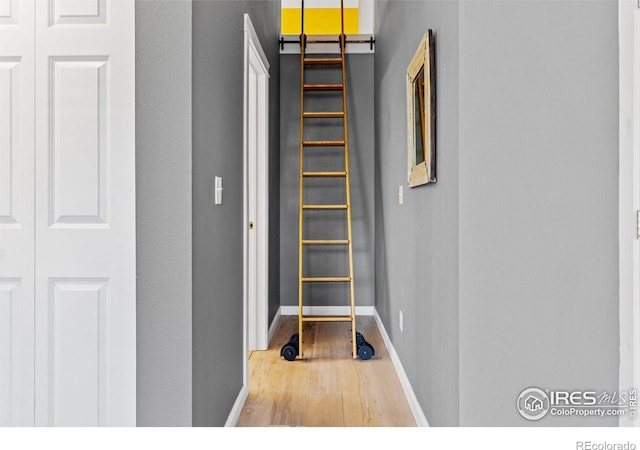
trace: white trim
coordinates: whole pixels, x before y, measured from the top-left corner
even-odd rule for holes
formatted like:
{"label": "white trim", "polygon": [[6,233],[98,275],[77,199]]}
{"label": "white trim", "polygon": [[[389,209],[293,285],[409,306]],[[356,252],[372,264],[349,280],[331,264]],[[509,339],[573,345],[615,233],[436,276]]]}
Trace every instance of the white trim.
{"label": "white trim", "polygon": [[[635,43],[640,42],[640,12],[635,0],[619,0],[619,105],[620,110],[619,121],[619,299],[620,349],[619,390],[626,390],[632,387],[640,387],[640,348],[638,344],[640,337],[640,250],[637,235],[635,211],[640,210],[640,121],[640,81],[635,74],[640,73],[640,49]],[[632,419],[622,415],[619,421],[619,426],[638,426],[640,418]]]}
{"label": "white trim", "polygon": [[242,411],[245,402],[248,397],[249,392],[247,386],[243,385],[237,397],[231,410],[225,423],[224,427],[235,427]]}
{"label": "white trim", "polygon": [[281,307],[279,307],[270,325],[268,333],[268,342],[270,343],[272,339],[276,329],[278,323],[281,316]]}
{"label": "white trim", "polygon": [[[335,315],[350,315],[350,306],[303,306],[303,314],[308,315],[326,315],[330,316]],[[356,315],[367,316],[375,316],[375,306],[356,306]],[[280,314],[283,316],[298,316],[299,306],[280,306]]]}
{"label": "white trim", "polygon": [[428,427],[430,426],[426,417],[420,405],[402,364],[380,317],[374,307],[374,317],[379,330],[394,366],[415,420],[418,427]]}
{"label": "white trim", "polygon": [[[249,231],[248,224],[249,220],[256,220],[256,245],[258,254],[256,284],[258,297],[256,304],[255,318],[259,345],[266,347],[268,343],[268,245],[268,93],[269,64],[248,14],[244,14],[244,19],[243,120],[243,219],[240,225],[243,232],[243,386],[249,386],[248,366],[249,346],[249,284],[248,269]],[[251,67],[256,70],[262,87],[257,98],[259,105],[266,106],[267,115],[257,126],[257,133],[263,135],[258,139],[257,159],[257,191],[260,197],[257,201],[257,218],[249,218],[249,138],[249,110],[250,94],[249,83]]]}
{"label": "white trim", "polygon": [[[244,30],[245,34],[248,34],[249,42],[256,44],[256,50],[259,54],[260,59],[265,68],[265,72],[269,73],[270,66],[269,62],[264,52],[257,34],[253,25],[250,18],[249,14],[244,13]],[[247,54],[245,51],[245,57]]]}

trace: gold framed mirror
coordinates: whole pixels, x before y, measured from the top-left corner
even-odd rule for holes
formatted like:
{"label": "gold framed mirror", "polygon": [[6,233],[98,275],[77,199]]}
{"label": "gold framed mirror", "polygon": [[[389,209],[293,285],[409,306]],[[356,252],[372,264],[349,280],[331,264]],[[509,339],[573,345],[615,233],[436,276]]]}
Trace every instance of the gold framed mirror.
{"label": "gold framed mirror", "polygon": [[410,187],[436,182],[436,135],[435,84],[435,51],[432,30],[428,30],[423,37],[407,69],[407,102],[408,136],[408,183]]}

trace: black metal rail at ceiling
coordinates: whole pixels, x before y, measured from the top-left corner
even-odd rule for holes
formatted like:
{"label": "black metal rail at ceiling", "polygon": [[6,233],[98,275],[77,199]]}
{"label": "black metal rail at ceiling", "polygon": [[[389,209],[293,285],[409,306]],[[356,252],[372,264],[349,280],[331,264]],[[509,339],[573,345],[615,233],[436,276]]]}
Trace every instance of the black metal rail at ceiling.
{"label": "black metal rail at ceiling", "polygon": [[[372,36],[368,39],[354,39],[350,40],[347,38],[345,42],[347,44],[370,44],[370,50],[373,50],[376,41]],[[339,37],[335,39],[309,39],[305,36],[304,40],[306,49],[306,44],[312,43],[327,44],[333,43],[338,44],[341,42]],[[299,44],[303,41],[301,38],[290,40],[285,40],[284,37],[280,37],[279,42],[281,50],[284,50],[284,44]]]}

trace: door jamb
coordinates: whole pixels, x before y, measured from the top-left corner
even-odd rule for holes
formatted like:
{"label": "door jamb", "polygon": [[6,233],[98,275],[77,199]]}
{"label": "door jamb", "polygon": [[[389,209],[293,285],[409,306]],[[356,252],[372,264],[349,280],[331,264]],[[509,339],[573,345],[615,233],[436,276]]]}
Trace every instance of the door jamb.
{"label": "door jamb", "polygon": [[[620,334],[620,356],[619,389],[625,391],[631,388],[639,389],[640,384],[640,250],[638,212],[640,208],[640,81],[638,77],[640,71],[640,30],[640,7],[635,0],[618,0],[619,42],[619,202],[619,312]],[[620,417],[619,426],[640,426],[640,420],[637,416],[633,418],[626,415]]]}

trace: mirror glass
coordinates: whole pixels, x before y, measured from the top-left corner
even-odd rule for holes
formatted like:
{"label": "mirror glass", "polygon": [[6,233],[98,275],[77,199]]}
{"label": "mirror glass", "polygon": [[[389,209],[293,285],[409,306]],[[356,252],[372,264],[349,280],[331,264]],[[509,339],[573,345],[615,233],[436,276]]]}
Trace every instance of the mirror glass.
{"label": "mirror glass", "polygon": [[425,75],[424,66],[422,66],[413,82],[414,126],[413,125],[414,132],[414,166],[425,161],[425,116],[424,93]]}

